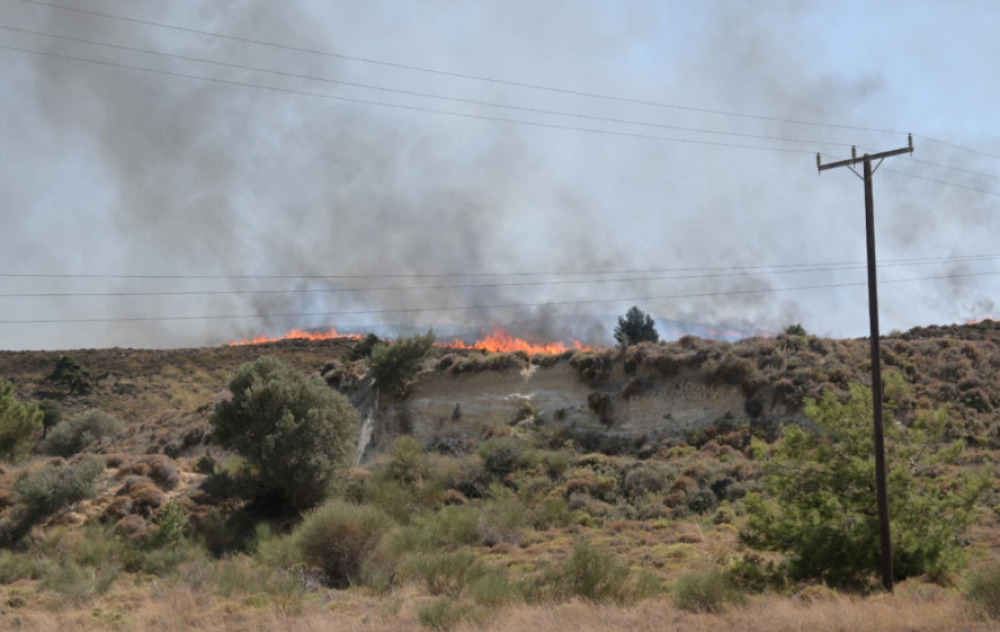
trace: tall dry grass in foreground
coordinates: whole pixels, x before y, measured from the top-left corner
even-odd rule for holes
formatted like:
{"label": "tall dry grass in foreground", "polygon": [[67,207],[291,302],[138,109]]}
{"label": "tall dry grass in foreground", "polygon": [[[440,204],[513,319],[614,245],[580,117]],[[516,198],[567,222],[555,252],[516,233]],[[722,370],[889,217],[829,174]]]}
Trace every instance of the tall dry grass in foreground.
{"label": "tall dry grass in foreground", "polygon": [[[493,612],[493,619],[477,625],[462,624],[455,631],[511,632],[538,631],[552,632],[673,631],[698,632],[945,632],[949,631],[980,632],[999,629],[1000,624],[980,619],[958,595],[935,590],[931,594],[857,599],[830,595],[811,603],[775,596],[752,600],[748,606],[719,615],[693,614],[679,611],[662,599],[633,607],[599,606],[581,602],[550,606],[520,606]],[[0,623],[6,629],[41,632],[128,630],[222,632],[345,632],[429,632],[417,622],[414,612],[418,600],[401,604],[398,612],[387,612],[384,599],[357,594],[324,604],[314,603],[301,615],[286,616],[231,602],[214,602],[189,591],[170,591],[159,598],[135,600],[119,599],[112,610],[108,604],[74,612],[50,613],[36,611],[22,614],[9,611]]]}

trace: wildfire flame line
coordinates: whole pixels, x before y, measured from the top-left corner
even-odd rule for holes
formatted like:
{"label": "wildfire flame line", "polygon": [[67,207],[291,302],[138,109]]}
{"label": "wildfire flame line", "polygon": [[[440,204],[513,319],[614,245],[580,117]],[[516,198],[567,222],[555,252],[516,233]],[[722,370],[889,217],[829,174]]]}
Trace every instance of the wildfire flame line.
{"label": "wildfire flame line", "polygon": [[[494,325],[492,333],[470,344],[458,338],[448,341],[440,341],[435,344],[440,347],[468,350],[483,350],[493,353],[522,351],[532,355],[537,354],[557,354],[572,350],[584,351],[594,349],[574,339],[569,343],[558,341],[551,342],[526,339],[513,336],[507,330]],[[257,337],[229,342],[228,346],[256,345],[291,340],[309,340],[313,341],[337,339],[358,340],[362,338],[362,334],[343,334],[331,326],[330,331],[322,332],[306,331],[294,329],[280,336],[272,337],[262,335]]]}
{"label": "wildfire flame line", "polygon": [[255,345],[282,341],[287,340],[309,340],[316,341],[320,340],[343,339],[357,340],[363,337],[359,334],[342,334],[332,327],[326,332],[313,332],[294,329],[283,335],[275,337],[270,337],[262,335],[254,338],[229,342],[227,346],[234,346]]}
{"label": "wildfire flame line", "polygon": [[559,341],[552,342],[534,341],[515,337],[507,330],[494,326],[491,334],[470,344],[456,338],[449,342],[440,342],[439,346],[461,349],[479,349],[494,353],[523,351],[531,355],[538,354],[558,354],[572,350],[579,350],[584,351],[594,349],[576,340],[572,340],[570,344]]}

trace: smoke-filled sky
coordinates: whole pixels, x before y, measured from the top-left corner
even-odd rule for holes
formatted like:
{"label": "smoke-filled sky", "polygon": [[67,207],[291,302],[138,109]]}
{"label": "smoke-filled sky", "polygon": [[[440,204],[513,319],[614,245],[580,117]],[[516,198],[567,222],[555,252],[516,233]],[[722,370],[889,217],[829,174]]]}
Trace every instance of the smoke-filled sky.
{"label": "smoke-filled sky", "polygon": [[[660,270],[613,275],[266,279],[0,277],[0,294],[311,290],[424,285],[460,287],[339,293],[0,297],[0,321],[185,318],[190,320],[66,323],[0,323],[0,349],[194,346],[312,326],[396,333],[434,325],[440,332],[519,321],[526,334],[579,337],[608,343],[613,316],[635,302],[661,319],[774,330],[796,321],[823,335],[858,336],[867,333],[865,271],[855,266],[816,271],[801,264],[864,262],[863,182],[844,168],[817,176],[814,151],[846,158],[851,144],[876,151],[904,146],[905,134],[791,124],[782,119],[916,133],[914,159],[1000,176],[1000,159],[929,141],[927,136],[1000,157],[994,105],[999,92],[1000,10],[993,2],[753,2],[410,1],[60,0],[66,6],[346,56],[694,108],[682,109],[538,90],[255,44],[8,0],[0,0],[0,25],[324,79],[311,80],[0,30],[0,45],[214,79],[209,81],[0,50],[0,275],[389,275]],[[1000,197],[903,175],[892,170],[1000,194],[998,179],[903,158],[889,159],[874,180],[879,252],[881,313],[884,331],[1000,314],[1000,269]],[[334,81],[646,124],[639,125],[494,107],[346,85]],[[684,131],[661,125],[810,141],[792,142]],[[999,258],[900,265],[897,260],[967,257],[974,254]],[[790,153],[681,142],[677,139],[800,150]],[[730,267],[798,266],[735,276]],[[473,115],[463,117],[314,95]],[[527,125],[476,118],[483,116],[545,124]],[[618,132],[597,134],[546,125]],[[199,320],[203,315],[254,318]],[[698,109],[767,117],[727,116]]]}

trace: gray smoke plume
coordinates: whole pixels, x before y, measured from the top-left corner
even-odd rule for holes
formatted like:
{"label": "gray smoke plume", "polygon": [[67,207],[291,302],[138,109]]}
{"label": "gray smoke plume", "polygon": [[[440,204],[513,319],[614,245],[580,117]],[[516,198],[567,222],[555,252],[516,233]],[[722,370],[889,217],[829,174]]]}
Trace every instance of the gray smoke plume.
{"label": "gray smoke plume", "polygon": [[[816,177],[814,155],[757,151],[525,126],[265,90],[0,50],[0,196],[0,272],[180,275],[397,275],[657,269],[858,261],[865,259],[862,183],[844,170]],[[687,3],[633,2],[618,6],[587,2],[424,3],[419,10],[390,2],[253,1],[145,3],[91,0],[71,6],[306,48],[541,84],[788,119],[903,128],[885,105],[900,97],[880,71],[843,72],[832,53],[814,50],[809,30],[777,26],[811,17],[801,2],[694,9]],[[580,276],[575,279],[639,277],[637,281],[568,285],[503,286],[555,277],[413,277],[310,279],[0,279],[0,293],[75,292],[307,290],[484,284],[492,287],[181,296],[0,298],[0,320],[137,318],[251,315],[257,318],[0,326],[0,348],[201,345],[301,328],[330,327],[395,334],[433,327],[443,332],[472,332],[510,322],[520,334],[608,343],[615,316],[635,302],[661,319],[774,330],[796,321],[821,334],[862,335],[867,323],[862,269],[651,280],[680,273]],[[596,116],[817,141],[788,143],[558,117],[395,94],[5,32],[1,45],[302,92],[625,133],[827,152],[842,158],[850,149],[819,143],[838,142],[882,149],[905,144],[905,137],[723,116],[531,90],[290,51],[3,0],[7,26],[337,80]],[[884,172],[875,183],[882,259],[984,254],[994,247],[997,221],[985,195]],[[884,286],[882,308],[887,328],[971,317],[997,295],[995,277],[959,278]],[[995,269],[988,262],[885,268],[885,280]],[[916,155],[968,169],[989,170],[971,154],[922,143]],[[987,188],[989,179],[931,171],[900,158],[885,166]],[[820,284],[849,284],[840,288],[764,292]],[[541,303],[549,307],[481,307]],[[621,298],[617,303],[571,304]]]}

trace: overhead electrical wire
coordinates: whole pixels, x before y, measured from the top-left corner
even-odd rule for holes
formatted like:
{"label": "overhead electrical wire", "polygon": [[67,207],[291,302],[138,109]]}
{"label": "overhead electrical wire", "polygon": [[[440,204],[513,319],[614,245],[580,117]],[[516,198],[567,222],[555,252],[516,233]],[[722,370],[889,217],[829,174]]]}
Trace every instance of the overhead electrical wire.
{"label": "overhead electrical wire", "polygon": [[953,187],[977,192],[994,196],[1000,196],[1000,192],[964,185],[919,175],[885,167],[882,167],[881,170],[886,172],[922,180]]}
{"label": "overhead electrical wire", "polygon": [[313,49],[293,45],[260,40],[131,17],[35,0],[15,0],[24,3],[98,17],[191,33],[233,41],[368,64],[457,78],[590,98],[733,117],[818,127],[890,134],[906,134],[899,131],[848,125],[814,122],[689,106],[550,86],[432,68]]}
{"label": "overhead electrical wire", "polygon": [[[552,286],[647,282],[656,281],[724,278],[768,274],[794,274],[864,270],[866,266],[861,264],[852,266],[797,268],[763,271],[748,271],[724,273],[666,276],[534,281],[530,282],[512,282],[403,286],[363,287],[342,288],[338,287],[284,289],[220,290],[112,292],[44,292],[0,293],[0,298],[46,298],[188,296],[265,295],[358,293],[391,291],[500,288],[509,287],[547,287]],[[889,263],[878,264],[880,268],[927,265],[939,265],[941,261]],[[971,260],[958,260],[962,263],[1000,259],[1000,255],[989,258]]]}
{"label": "overhead electrical wire", "polygon": [[988,157],[1000,160],[1000,155],[990,153],[938,139],[919,134],[914,134],[914,136],[930,142],[947,146],[964,151],[981,155],[981,156]]}
{"label": "overhead electrical wire", "polygon": [[[319,50],[288,44],[261,40],[132,17],[36,0],[12,0],[22,3],[96,17],[127,22],[232,41],[380,66],[444,76],[589,98],[738,118],[759,120],[806,126],[887,134],[904,135],[903,131],[851,125],[799,120],[669,103],[582,90],[576,90],[532,83],[437,69],[416,65]],[[921,134],[913,135],[927,141],[992,158],[1000,159],[1000,155],[994,154]]]}
{"label": "overhead electrical wire", "polygon": [[160,56],[242,70],[371,90],[473,105],[506,109],[524,112],[635,126],[658,128],[697,133],[728,136],[793,143],[849,147],[850,143],[780,137],[734,132],[633,120],[522,106],[442,95],[296,73],[184,55],[99,41],[43,32],[0,24],[0,29],[38,36],[85,44]]}
{"label": "overhead electrical wire", "polygon": [[[366,310],[231,315],[165,316],[153,317],[84,318],[0,320],[0,325],[138,322],[188,321],[209,320],[235,320],[341,316],[466,311],[515,308],[546,307],[574,305],[627,303],[721,296],[770,294],[779,292],[867,286],[867,281],[848,283],[812,285],[781,288],[774,288],[717,292],[704,292],[656,296],[560,301],[541,303],[520,303],[487,305],[426,307]],[[969,277],[1000,275],[1000,271],[884,280],[879,283],[889,284]]]}
{"label": "overhead electrical wire", "polygon": [[[862,266],[867,263],[862,260],[837,262],[753,265],[737,266],[611,269],[605,270],[522,271],[510,272],[408,273],[330,274],[310,274],[306,275],[286,274],[254,275],[241,274],[211,275],[135,274],[41,273],[10,273],[0,272],[0,278],[104,279],[124,279],[219,280],[284,279],[355,279],[410,278],[448,278],[591,275],[622,274],[644,274],[686,272],[755,271],[766,274],[768,270],[781,270],[795,268],[830,268]],[[879,267],[893,267],[901,265],[921,265],[937,263],[969,263],[979,261],[1000,259],[1000,254],[980,254],[959,256],[885,259],[879,263]]]}
{"label": "overhead electrical wire", "polygon": [[915,158],[908,156],[909,161],[928,165],[950,170],[967,173],[978,176],[1000,180],[1000,175],[977,171],[964,168],[947,165],[931,161]]}
{"label": "overhead electrical wire", "polygon": [[712,141],[658,136],[629,132],[580,127],[550,123],[443,110],[334,95],[314,92],[190,74],[119,63],[35,50],[0,44],[0,49],[111,67],[154,73],[163,75],[211,82],[221,84],[253,88],[268,91],[279,92],[359,104],[446,115],[470,119],[485,120],[514,124],[612,136],[638,138],[671,142],[740,149],[813,155],[812,151],[773,147],[769,147]]}
{"label": "overhead electrical wire", "polygon": [[[332,95],[177,72],[22,48],[0,44],[0,49],[4,49],[69,60],[211,82],[355,103],[476,119],[589,133],[750,150],[811,154],[811,151],[681,138],[677,138],[582,127],[450,111]],[[1,29],[60,39],[224,66],[317,81],[324,81],[357,87],[436,99],[550,115],[622,124],[670,129],[681,131],[793,143],[820,145],[850,146],[846,143],[767,136],[613,118],[459,98],[309,76],[174,54],[58,35],[0,25]],[[1000,193],[886,168],[886,171],[943,185],[995,195]],[[1000,179],[999,176],[912,158],[916,162],[992,178]]]}

